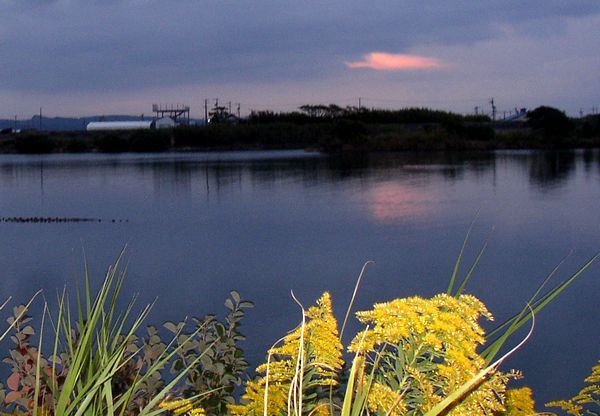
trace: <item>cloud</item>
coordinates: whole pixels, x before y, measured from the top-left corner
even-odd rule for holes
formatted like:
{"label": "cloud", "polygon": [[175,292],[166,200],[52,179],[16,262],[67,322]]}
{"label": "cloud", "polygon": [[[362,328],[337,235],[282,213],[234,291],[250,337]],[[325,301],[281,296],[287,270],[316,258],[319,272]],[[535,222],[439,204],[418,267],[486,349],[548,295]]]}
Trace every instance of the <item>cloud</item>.
{"label": "cloud", "polygon": [[[225,92],[242,101],[241,90],[248,91],[247,100],[259,104],[277,102],[302,104],[317,101],[332,102],[359,96],[413,100],[412,93],[426,105],[434,105],[422,90],[430,90],[434,100],[447,99],[441,93],[460,85],[460,96],[500,96],[489,84],[507,75],[511,84],[540,66],[531,60],[539,55],[537,49],[550,49],[552,45],[547,39],[571,37],[571,24],[600,14],[600,1],[594,0],[530,0],[508,0],[491,4],[479,2],[420,0],[382,0],[375,2],[344,0],[289,2],[266,0],[255,2],[128,0],[80,0],[36,0],[0,1],[0,95],[15,97],[14,101],[0,100],[0,116],[13,113],[19,108],[37,108],[44,102],[71,102],[93,100],[94,93],[103,97],[102,108],[122,107],[125,96],[148,97],[159,93],[195,91],[202,97],[222,97]],[[590,25],[579,42],[568,42],[568,49],[551,48],[554,53],[591,56],[597,30]],[[522,43],[511,45],[493,43],[505,36],[507,27],[520,39],[533,42],[523,57],[532,64],[524,70],[514,50],[523,51]],[[482,68],[472,50],[485,43],[508,49],[484,49],[485,56],[492,56],[495,66]],[[580,72],[595,74],[594,67],[574,67],[563,79],[582,79]],[[583,91],[573,90],[574,97],[597,91],[595,78]],[[402,75],[402,83],[393,81],[394,70]],[[371,70],[349,70],[350,64]],[[438,70],[434,63],[453,70]],[[389,53],[403,50],[407,55]],[[453,91],[448,96],[457,99]],[[517,92],[532,90],[520,88]]]}
{"label": "cloud", "polygon": [[434,69],[438,69],[444,66],[443,62],[436,58],[407,54],[395,54],[383,52],[372,52],[365,55],[361,61],[349,62],[345,64],[350,68],[370,68],[376,70],[411,70]]}

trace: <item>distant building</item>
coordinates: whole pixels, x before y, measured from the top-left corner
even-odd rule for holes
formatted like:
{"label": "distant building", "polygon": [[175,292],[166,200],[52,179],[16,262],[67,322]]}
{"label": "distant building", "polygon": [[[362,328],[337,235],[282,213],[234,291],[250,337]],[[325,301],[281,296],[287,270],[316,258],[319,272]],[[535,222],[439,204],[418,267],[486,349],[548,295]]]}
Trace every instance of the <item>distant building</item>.
{"label": "distant building", "polygon": [[520,108],[522,109],[515,108],[515,109],[514,113],[504,118],[504,121],[518,122],[522,122],[527,121],[527,109],[525,108]]}
{"label": "distant building", "polygon": [[88,131],[105,131],[128,130],[166,129],[175,127],[179,124],[169,117],[164,117],[155,120],[147,121],[103,121],[91,122],[87,124],[86,129]]}
{"label": "distant building", "polygon": [[100,121],[96,122],[91,122],[87,124],[86,129],[87,131],[128,130],[146,129],[150,129],[154,128],[154,121]]}

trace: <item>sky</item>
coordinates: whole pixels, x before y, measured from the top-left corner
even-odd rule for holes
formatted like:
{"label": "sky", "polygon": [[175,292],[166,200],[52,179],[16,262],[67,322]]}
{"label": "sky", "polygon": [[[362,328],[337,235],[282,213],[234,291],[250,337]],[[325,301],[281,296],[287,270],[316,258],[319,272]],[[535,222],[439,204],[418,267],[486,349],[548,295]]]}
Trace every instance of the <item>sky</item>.
{"label": "sky", "polygon": [[203,117],[204,101],[240,107],[243,115],[252,110],[292,111],[304,104],[330,104],[384,108],[424,107],[465,113],[490,112],[492,97],[500,115],[512,112],[517,108],[550,105],[575,116],[600,110],[600,0],[378,0],[279,1],[263,0],[0,0],[0,118],[29,118],[43,109],[44,116],[86,116],[102,114],[151,114],[153,103],[166,105],[189,104],[192,117]]}

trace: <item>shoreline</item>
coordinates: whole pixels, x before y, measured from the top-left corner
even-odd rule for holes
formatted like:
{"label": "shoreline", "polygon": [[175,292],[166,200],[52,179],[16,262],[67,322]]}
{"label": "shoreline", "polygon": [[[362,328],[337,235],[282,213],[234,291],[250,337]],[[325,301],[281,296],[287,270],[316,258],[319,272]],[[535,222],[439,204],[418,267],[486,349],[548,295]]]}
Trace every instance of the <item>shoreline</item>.
{"label": "shoreline", "polygon": [[191,126],[182,126],[166,130],[131,130],[92,132],[75,131],[67,132],[50,132],[30,131],[0,136],[0,154],[98,153],[141,153],[235,151],[248,150],[309,150],[327,153],[363,152],[448,151],[479,151],[527,149],[532,150],[555,149],[600,148],[600,135],[584,136],[576,132],[566,135],[552,134],[522,126],[509,129],[494,128],[490,123],[455,126],[431,125],[375,124],[323,122],[311,124],[293,124],[285,123]]}

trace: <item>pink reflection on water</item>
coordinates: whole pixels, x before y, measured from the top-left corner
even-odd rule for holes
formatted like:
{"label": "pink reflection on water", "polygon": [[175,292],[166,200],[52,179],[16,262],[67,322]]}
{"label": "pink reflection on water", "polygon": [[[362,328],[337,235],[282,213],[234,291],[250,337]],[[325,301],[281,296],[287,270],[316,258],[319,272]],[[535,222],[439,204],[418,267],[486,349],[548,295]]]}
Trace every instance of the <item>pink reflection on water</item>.
{"label": "pink reflection on water", "polygon": [[396,222],[410,218],[420,217],[432,213],[435,202],[435,196],[431,194],[412,186],[396,182],[384,182],[375,185],[368,193],[368,204],[369,211],[377,222],[390,223]]}

